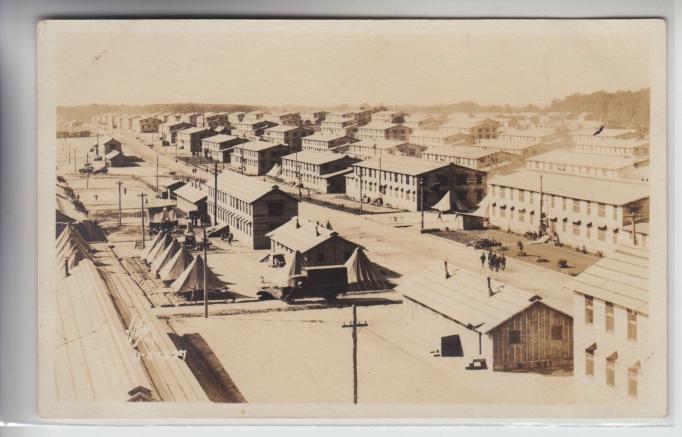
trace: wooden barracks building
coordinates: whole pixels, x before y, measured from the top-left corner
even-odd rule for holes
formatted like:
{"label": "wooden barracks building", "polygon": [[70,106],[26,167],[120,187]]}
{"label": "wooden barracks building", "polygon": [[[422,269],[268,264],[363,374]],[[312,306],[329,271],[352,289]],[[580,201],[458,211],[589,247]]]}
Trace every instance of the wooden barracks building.
{"label": "wooden barracks building", "polygon": [[281,177],[288,182],[300,182],[303,188],[310,189],[322,193],[344,193],[346,189],[346,180],[345,175],[353,170],[349,167],[358,160],[346,155],[328,152],[321,152],[303,151],[287,155],[282,157],[282,168]]}
{"label": "wooden barracks building", "polygon": [[270,171],[275,164],[279,164],[282,156],[291,152],[289,146],[265,141],[256,140],[251,141],[235,146],[230,161],[230,166],[244,174],[253,175],[264,175]]}
{"label": "wooden barracks building", "polygon": [[396,290],[403,295],[407,328],[423,341],[441,357],[462,359],[462,366],[470,364],[476,359],[480,365],[485,360],[485,368],[497,371],[528,371],[573,370],[573,322],[571,316],[545,302],[540,296],[456,267],[449,266],[445,263],[406,278]]}
{"label": "wooden barracks building", "polygon": [[353,172],[346,176],[346,193],[348,197],[359,201],[383,204],[396,208],[412,211],[428,210],[446,195],[452,196],[451,201],[462,205],[464,209],[473,210],[484,196],[486,180],[485,173],[448,163],[434,162],[417,158],[391,155],[385,155],[353,164]]}
{"label": "wooden barracks building", "polygon": [[229,171],[224,171],[217,176],[217,197],[215,186],[208,185],[207,213],[213,218],[217,218],[217,222],[229,225],[231,233],[235,235],[236,239],[252,249],[265,249],[270,247],[270,241],[265,234],[282,225],[298,214],[298,200],[274,185]]}

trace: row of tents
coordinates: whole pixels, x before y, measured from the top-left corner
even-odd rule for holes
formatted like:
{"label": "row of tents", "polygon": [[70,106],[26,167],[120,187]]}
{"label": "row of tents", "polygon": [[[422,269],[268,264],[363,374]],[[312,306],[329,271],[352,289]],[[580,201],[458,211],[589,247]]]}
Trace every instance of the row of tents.
{"label": "row of tents", "polygon": [[[151,274],[170,286],[171,290],[175,293],[180,294],[194,293],[198,290],[203,290],[204,284],[204,260],[201,255],[193,256],[187,248],[182,246],[179,241],[166,232],[158,234],[148,247],[142,251],[141,258],[150,268]],[[206,268],[206,286],[209,292],[224,289],[226,285],[210,268]]]}

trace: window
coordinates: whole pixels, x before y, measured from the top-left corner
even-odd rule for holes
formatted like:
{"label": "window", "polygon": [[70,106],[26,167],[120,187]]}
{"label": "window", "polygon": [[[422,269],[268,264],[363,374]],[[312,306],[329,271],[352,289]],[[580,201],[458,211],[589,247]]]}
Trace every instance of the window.
{"label": "window", "polygon": [[518,200],[522,202],[526,201],[525,200],[525,191],[523,190],[519,190],[518,193]]}
{"label": "window", "polygon": [[611,387],[615,386],[615,362],[617,358],[617,354],[615,353],[606,358],[606,384]]}
{"label": "window", "polygon": [[587,226],[586,229],[586,237],[587,239],[591,239],[591,226]]}
{"label": "window", "polygon": [[525,222],[525,212],[523,211],[519,211],[518,218],[519,222]]}
{"label": "window", "polygon": [[613,303],[609,302],[605,302],[605,327],[606,331],[612,333],[614,330],[614,307]]}
{"label": "window", "polygon": [[580,201],[576,199],[573,199],[572,202],[572,209],[574,213],[580,213]]}
{"label": "window", "polygon": [[585,323],[588,324],[593,324],[594,318],[594,300],[592,296],[584,295],[585,301]]}
{"label": "window", "polygon": [[565,211],[567,208],[567,200],[566,198],[562,198],[562,209]]}
{"label": "window", "polygon": [[534,194],[533,192],[529,192],[529,201],[532,205],[534,198]]}
{"label": "window", "polygon": [[598,234],[597,236],[599,241],[605,241],[605,236],[606,232],[605,229],[602,228],[598,228]]}
{"label": "window", "polygon": [[567,232],[567,223],[568,222],[564,221],[562,223],[562,232],[565,233]]}
{"label": "window", "polygon": [[591,345],[593,346],[588,347],[585,351],[585,376],[594,376],[594,352],[596,348],[596,344]]}
{"label": "window", "polygon": [[503,199],[505,198],[506,190],[506,188],[504,187],[500,187],[500,198]]}
{"label": "window", "polygon": [[628,395],[635,397],[637,397],[638,393],[638,371],[640,367],[640,363],[638,362],[628,369]]}
{"label": "window", "polygon": [[580,235],[580,225],[575,223],[573,223],[572,226],[572,231],[573,235],[578,236]]}
{"label": "window", "polygon": [[551,331],[551,339],[554,340],[562,340],[563,338],[563,326],[558,325],[556,326],[552,326]]}
{"label": "window", "polygon": [[617,220],[618,218],[618,210],[616,206],[614,205],[612,208],[613,216],[613,220]]}
{"label": "window", "polygon": [[598,206],[598,217],[605,217],[605,204],[601,203],[599,203]]}
{"label": "window", "polygon": [[506,216],[506,209],[501,207],[500,208],[500,217],[505,218]]}
{"label": "window", "polygon": [[618,235],[615,229],[613,232],[613,244],[617,244],[618,242]]}
{"label": "window", "polygon": [[591,215],[592,213],[592,202],[588,201],[586,203],[587,215]]}
{"label": "window", "polygon": [[269,202],[267,203],[268,211],[268,215],[271,216],[282,216],[283,212],[283,204],[279,202]]}
{"label": "window", "polygon": [[496,195],[497,188],[494,184],[492,187],[492,194],[494,198]]}
{"label": "window", "polygon": [[520,344],[521,342],[521,335],[520,330],[509,330],[508,337],[508,344]]}
{"label": "window", "polygon": [[628,340],[633,340],[633,341],[637,339],[637,313],[629,308],[627,311],[627,332]]}
{"label": "window", "polygon": [[555,208],[555,197],[556,196],[552,195],[550,197],[550,202],[551,208]]}

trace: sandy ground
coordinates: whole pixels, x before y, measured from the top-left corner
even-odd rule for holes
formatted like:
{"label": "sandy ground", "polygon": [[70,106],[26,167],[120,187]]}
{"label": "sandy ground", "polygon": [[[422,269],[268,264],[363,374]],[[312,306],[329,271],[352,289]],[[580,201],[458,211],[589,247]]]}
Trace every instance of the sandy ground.
{"label": "sandy ground", "polygon": [[[349,307],[317,310],[276,312],[222,317],[174,319],[170,325],[180,333],[200,332],[249,402],[266,403],[279,402],[302,403],[347,403],[353,400],[352,348],[351,329],[341,327],[353,317]],[[573,396],[572,377],[563,375],[544,375],[465,370],[466,361],[461,358],[437,358],[430,354],[432,346],[421,341],[402,324],[402,304],[358,308],[358,319],[369,323],[368,327],[360,329],[358,336],[359,403],[453,403],[534,403],[541,392],[544,404],[571,404]]]}
{"label": "sandy ground", "polygon": [[[270,281],[278,272],[259,261],[268,251],[251,251],[236,242],[231,247],[215,239],[216,249],[209,251],[208,264],[235,291],[247,297],[240,303],[211,305],[212,318],[177,317],[181,315],[195,316],[204,310],[199,306],[162,308],[153,308],[156,317],[170,318],[172,326],[180,333],[200,332],[249,402],[351,402],[352,398],[351,331],[340,326],[351,318],[351,308],[304,309],[296,311],[279,301],[257,302],[253,298],[263,282]],[[573,394],[572,377],[463,370],[466,362],[453,358],[433,358],[429,352],[434,346],[422,342],[402,326],[402,305],[379,305],[359,308],[359,318],[371,324],[360,331],[360,402],[387,403],[532,403],[535,393],[542,393],[545,403],[571,403]],[[397,274],[391,279],[399,285],[404,277],[448,259],[452,265],[487,274],[480,266],[480,253],[459,243],[432,235],[419,233],[420,213],[357,215],[304,202],[298,208],[301,218],[329,222],[341,235],[366,247],[369,258]],[[124,142],[124,154],[138,156],[146,162],[140,167],[113,169],[110,175],[88,179],[74,173],[66,153],[58,147],[59,174],[63,174],[93,215],[100,215],[108,225],[117,224],[118,180],[122,180],[127,192],[122,197],[122,207],[128,214],[121,229],[112,228],[109,236],[119,257],[137,256],[133,241],[140,238],[138,193],[147,193],[151,202],[162,201],[154,198],[156,152],[129,135],[114,133],[114,137]],[[571,276],[510,258],[506,271],[491,274],[494,278],[534,292],[566,311],[572,312],[572,296],[561,287]],[[190,168],[174,160],[172,147],[160,153],[160,173],[191,174]],[[69,140],[72,151],[82,159],[96,138]],[[426,215],[427,223],[437,217]]]}

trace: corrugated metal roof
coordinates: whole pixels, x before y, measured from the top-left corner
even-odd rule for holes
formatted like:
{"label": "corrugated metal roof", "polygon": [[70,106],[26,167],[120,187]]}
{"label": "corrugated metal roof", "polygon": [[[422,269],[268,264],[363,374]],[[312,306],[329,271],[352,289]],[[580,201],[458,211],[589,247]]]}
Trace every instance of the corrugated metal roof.
{"label": "corrugated metal roof", "polygon": [[649,262],[648,251],[643,249],[626,247],[621,246],[616,249],[614,253],[602,259],[568,282],[564,287],[571,291],[590,296],[628,308],[648,315],[649,293]]}

